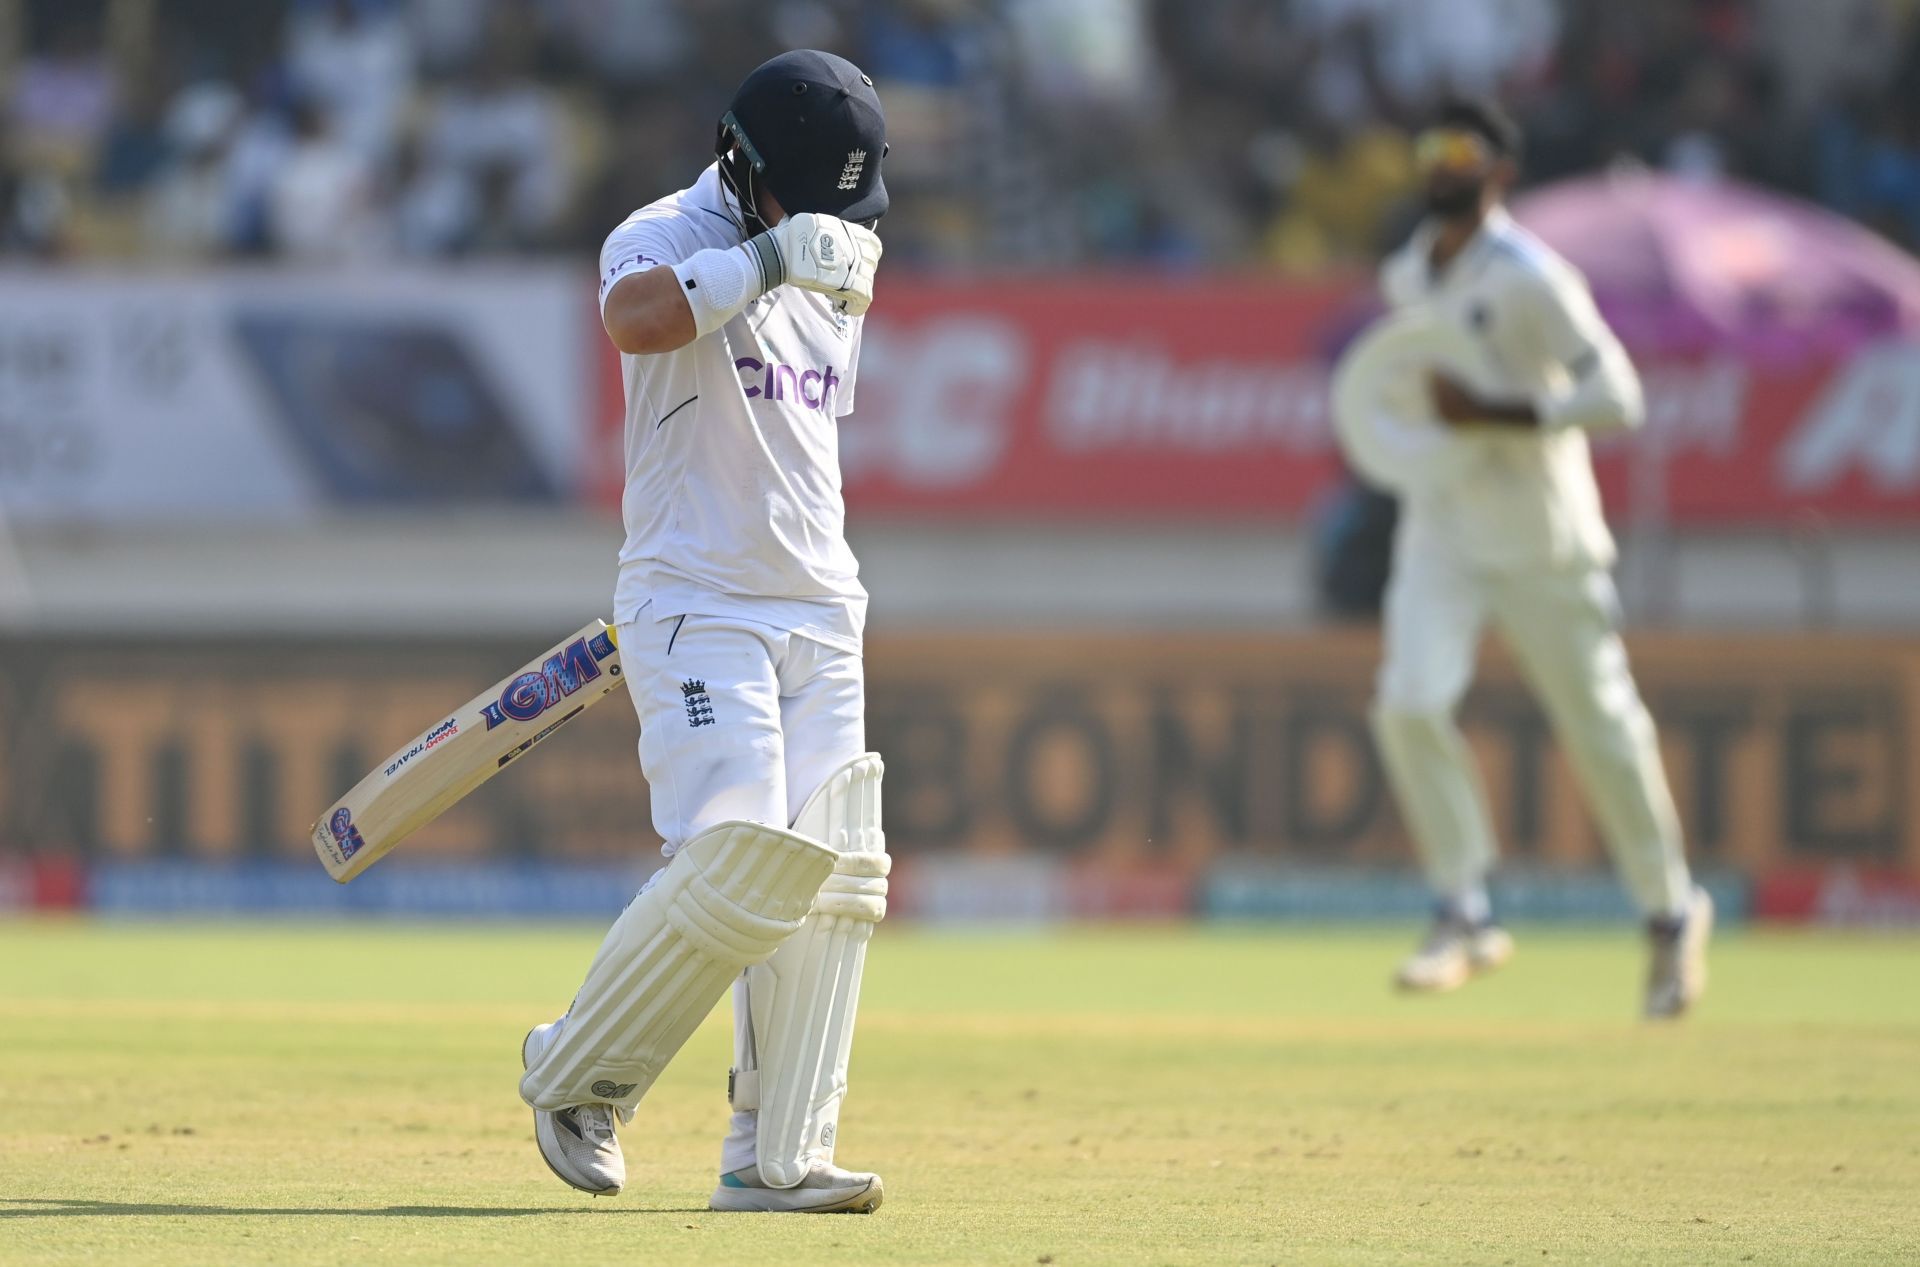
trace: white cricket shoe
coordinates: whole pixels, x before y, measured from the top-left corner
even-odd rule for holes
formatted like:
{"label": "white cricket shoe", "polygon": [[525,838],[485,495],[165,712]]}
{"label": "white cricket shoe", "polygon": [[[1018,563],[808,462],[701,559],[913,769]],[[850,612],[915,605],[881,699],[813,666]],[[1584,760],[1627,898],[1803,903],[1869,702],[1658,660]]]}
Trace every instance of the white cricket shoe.
{"label": "white cricket shoe", "polygon": [[[556,1111],[534,1110],[536,1143],[544,1160],[555,1175],[574,1188],[596,1196],[619,1194],[626,1180],[624,1156],[617,1137],[615,1111],[609,1104],[587,1103]],[[536,1026],[524,1038],[522,1049],[523,1069],[529,1067],[546,1050],[558,1023],[549,1023]]]}
{"label": "white cricket shoe", "polygon": [[1394,982],[1402,991],[1443,992],[1459,988],[1475,975],[1497,969],[1511,958],[1515,948],[1511,935],[1494,923],[1472,925],[1448,913],[1438,914],[1424,942],[1398,969]]}
{"label": "white cricket shoe", "polygon": [[830,1213],[871,1213],[881,1205],[884,1195],[883,1182],[877,1174],[853,1172],[820,1161],[798,1185],[784,1189],[765,1186],[757,1166],[723,1175],[710,1200],[710,1208],[716,1211]]}
{"label": "white cricket shoe", "polygon": [[1673,1019],[1684,1015],[1703,993],[1708,979],[1706,952],[1714,921],[1714,906],[1710,895],[1697,885],[1693,890],[1685,913],[1677,925],[1664,920],[1649,923],[1651,953],[1644,1014],[1648,1019]]}

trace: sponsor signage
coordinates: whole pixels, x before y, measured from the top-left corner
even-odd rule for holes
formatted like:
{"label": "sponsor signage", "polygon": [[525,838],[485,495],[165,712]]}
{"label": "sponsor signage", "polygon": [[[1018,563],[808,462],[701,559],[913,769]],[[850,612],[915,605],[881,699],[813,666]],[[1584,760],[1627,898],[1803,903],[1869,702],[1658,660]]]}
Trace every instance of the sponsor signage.
{"label": "sponsor signage", "polygon": [[[841,422],[842,461],[851,509],[903,516],[950,515],[1299,517],[1310,510],[1340,472],[1326,398],[1336,353],[1375,309],[1368,286],[1070,277],[980,284],[894,278],[864,327],[856,412]],[[1844,359],[1750,360],[1731,353],[1676,356],[1651,345],[1634,349],[1647,388],[1649,426],[1632,437],[1602,441],[1597,457],[1603,487],[1616,514],[1653,503],[1682,523],[1729,524],[1775,520],[1802,510],[1857,524],[1920,519],[1920,346],[1889,342]],[[602,447],[615,453],[622,415],[618,357],[602,346]],[[617,506],[619,490],[610,480],[601,490],[607,504]],[[750,395],[768,389],[758,374],[746,377]]]}
{"label": "sponsor signage", "polygon": [[[1329,867],[1297,867],[1269,862],[1229,860],[1208,871],[1199,903],[1203,913],[1215,919],[1417,920],[1431,915],[1434,897],[1418,872]],[[1506,920],[1630,921],[1640,915],[1611,869],[1553,869],[1521,865],[1497,870],[1488,883],[1494,908]],[[1713,894],[1717,919],[1730,922],[1747,919],[1752,906],[1749,882],[1737,873],[1705,872],[1695,876]]]}
{"label": "sponsor signage", "polygon": [[631,865],[476,861],[441,866],[399,862],[377,868],[347,886],[314,882],[314,866],[290,860],[247,860],[220,862],[162,859],[99,862],[91,875],[91,909],[114,915],[205,914],[395,915],[459,918],[567,917],[609,921],[618,914],[644,880],[645,872]]}
{"label": "sponsor signage", "polygon": [[0,913],[9,913],[29,909],[34,905],[32,877],[28,863],[22,858],[0,858]]}
{"label": "sponsor signage", "polygon": [[[620,501],[622,412],[619,359],[594,319],[590,279],[563,265],[333,274],[296,270],[219,269],[186,275],[12,271],[0,275],[0,506],[21,521],[280,518],[334,508]],[[1040,281],[893,279],[864,329],[856,411],[838,424],[848,499],[855,512],[926,515],[1302,517],[1339,475],[1326,394],[1334,357],[1376,308],[1368,285],[1065,275]],[[1663,504],[1679,523],[1733,524],[1813,511],[1843,523],[1902,522],[1920,518],[1920,348],[1897,342],[1839,354],[1764,361],[1637,348],[1651,411],[1646,432],[1600,445],[1601,480],[1615,509]],[[844,367],[785,364],[760,354],[735,361],[749,403],[773,397],[829,412],[848,389]]]}
{"label": "sponsor signage", "polygon": [[1868,928],[1920,928],[1920,872],[1882,867],[1839,865],[1826,868],[1796,867],[1770,873],[1760,881],[1756,894],[1756,913],[1770,920]]}
{"label": "sponsor signage", "polygon": [[417,756],[435,747],[441,742],[456,735],[459,729],[457,719],[450,717],[433,728],[416,743],[398,756],[385,767],[384,774],[390,779]]}
{"label": "sponsor signage", "polygon": [[87,904],[88,896],[87,874],[82,861],[70,855],[54,854],[31,857],[0,853],[0,914],[30,910],[71,910]]}
{"label": "sponsor signage", "polygon": [[[1106,886],[1094,909],[1172,909],[1188,905],[1193,878],[1223,862],[1405,867],[1412,856],[1370,742],[1365,715],[1377,648],[1367,633],[1333,631],[1288,636],[880,637],[869,647],[869,741],[886,757],[888,841],[924,905],[966,905],[961,881],[939,882],[939,858],[1056,859]],[[311,860],[307,827],[380,756],[419,734],[448,703],[472,696],[527,651],[514,643],[22,640],[0,643],[0,849],[101,862]],[[1920,876],[1920,646],[1893,639],[1671,636],[1634,638],[1635,667],[1656,716],[1692,854],[1704,870],[1757,877],[1790,868]],[[608,707],[585,716],[407,842],[404,859],[650,864],[654,847],[631,710]],[[1485,769],[1505,855],[1527,874],[1602,869],[1606,857],[1540,711],[1500,656],[1491,655],[1462,720]]]}
{"label": "sponsor signage", "polygon": [[0,273],[0,503],[10,518],[23,521],[284,518],[332,508],[550,503],[578,498],[594,461],[590,368],[600,334],[577,271],[565,266],[337,273],[263,269],[208,270],[185,275],[13,270]]}
{"label": "sponsor signage", "polygon": [[[926,846],[1200,864],[1238,855],[1317,864],[1404,864],[1410,852],[1371,743],[1365,714],[1378,653],[1373,636],[1354,630],[1284,637],[934,638],[875,642],[867,660],[874,691],[868,735],[888,761],[888,837]],[[1656,717],[1692,854],[1704,867],[1756,873],[1787,862],[1852,861],[1920,870],[1913,729],[1920,704],[1920,648],[1901,640],[1665,636],[1633,639],[1635,665]],[[1543,716],[1501,655],[1491,654],[1461,717],[1486,775],[1505,855],[1521,865],[1603,867],[1606,857]]]}
{"label": "sponsor signage", "polygon": [[1098,859],[1073,859],[1033,852],[1011,855],[947,850],[909,854],[897,863],[889,880],[889,915],[929,922],[1048,922],[1061,920],[1176,919],[1196,914],[1197,877],[1190,868],[1176,866],[1107,865]]}

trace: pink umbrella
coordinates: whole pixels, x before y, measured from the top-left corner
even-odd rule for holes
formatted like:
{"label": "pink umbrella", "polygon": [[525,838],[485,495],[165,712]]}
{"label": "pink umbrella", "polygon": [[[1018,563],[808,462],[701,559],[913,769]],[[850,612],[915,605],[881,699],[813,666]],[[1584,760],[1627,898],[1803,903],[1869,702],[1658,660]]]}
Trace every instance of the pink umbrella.
{"label": "pink umbrella", "polygon": [[1733,182],[1678,178],[1644,171],[1617,171],[1550,185],[1516,200],[1515,216],[1586,273],[1600,302],[1627,342],[1643,350],[1677,353],[1729,348],[1772,359],[1844,352],[1895,334],[1920,332],[1920,262],[1858,224],[1809,204]]}

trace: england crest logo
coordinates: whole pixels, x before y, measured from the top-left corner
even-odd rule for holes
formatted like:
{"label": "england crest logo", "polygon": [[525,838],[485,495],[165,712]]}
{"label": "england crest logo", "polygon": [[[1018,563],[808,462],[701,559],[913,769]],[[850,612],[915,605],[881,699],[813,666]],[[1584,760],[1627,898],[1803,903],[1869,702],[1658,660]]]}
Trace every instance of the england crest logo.
{"label": "england crest logo", "polygon": [[868,153],[863,149],[857,149],[849,152],[837,185],[840,191],[850,191],[857,188],[863,172]]}

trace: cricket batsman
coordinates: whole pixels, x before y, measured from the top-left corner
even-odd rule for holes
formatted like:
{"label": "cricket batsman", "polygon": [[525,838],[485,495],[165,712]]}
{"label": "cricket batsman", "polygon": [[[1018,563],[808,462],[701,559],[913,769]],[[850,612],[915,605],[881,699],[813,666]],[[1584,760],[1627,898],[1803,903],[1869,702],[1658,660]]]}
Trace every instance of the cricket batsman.
{"label": "cricket batsman", "polygon": [[1438,901],[1432,931],[1396,974],[1403,989],[1450,990],[1511,957],[1514,942],[1494,921],[1485,884],[1496,847],[1486,797],[1453,714],[1470,680],[1482,626],[1497,624],[1554,727],[1647,927],[1652,955],[1643,1008],[1649,1018],[1677,1017],[1701,995],[1713,910],[1707,893],[1692,883],[1652,720],[1637,691],[1617,627],[1619,601],[1609,572],[1616,556],[1593,477],[1587,433],[1629,430],[1644,421],[1641,385],[1626,352],[1598,312],[1578,271],[1512,220],[1501,203],[1517,174],[1520,131],[1496,106],[1457,101],[1416,142],[1429,213],[1408,244],[1383,265],[1384,298],[1395,310],[1417,307],[1478,343],[1493,377],[1474,386],[1436,371],[1427,382],[1434,411],[1464,448],[1448,477],[1404,489],[1384,616],[1384,655],[1371,719],[1385,768]]}
{"label": "cricket batsman", "polygon": [[614,610],[621,656],[641,725],[639,753],[666,862],[612,926],[566,1014],[526,1035],[520,1095],[535,1111],[536,1139],[545,1161],[562,1180],[590,1194],[617,1194],[626,1180],[619,1132],[664,1066],[732,986],[736,1055],[728,1089],[732,1113],[711,1208],[736,1211],[869,1212],[882,1202],[881,1177],[836,1167],[834,1158],[866,945],[884,911],[889,865],[880,824],[881,760],[865,750],[862,639],[867,601],[844,531],[836,420],[853,409],[862,328],[882,247],[872,228],[887,209],[885,120],[871,80],[847,60],[820,51],[778,55],[747,76],[718,125],[714,161],[691,187],[639,209],[609,235],[600,258],[599,294],[606,333],[621,353],[626,404],[624,526]]}

